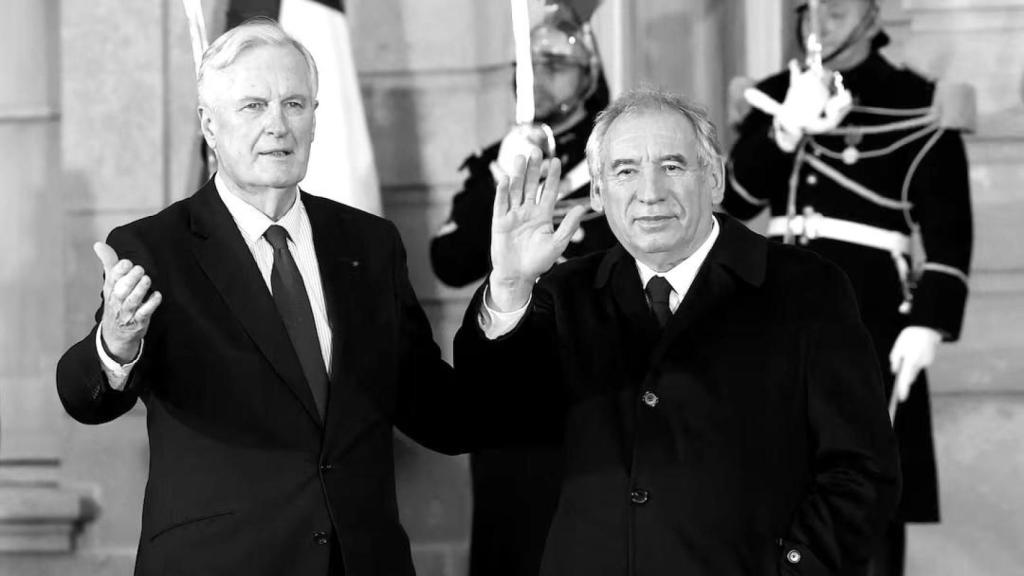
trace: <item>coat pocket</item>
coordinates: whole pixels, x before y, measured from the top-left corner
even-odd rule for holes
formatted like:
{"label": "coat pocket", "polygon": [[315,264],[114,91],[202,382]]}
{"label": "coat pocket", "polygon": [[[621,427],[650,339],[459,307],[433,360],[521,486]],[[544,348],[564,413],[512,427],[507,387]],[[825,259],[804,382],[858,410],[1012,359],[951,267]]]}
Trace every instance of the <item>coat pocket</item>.
{"label": "coat pocket", "polygon": [[164,538],[177,532],[199,530],[211,524],[215,524],[217,521],[236,514],[234,511],[217,511],[188,517],[170,522],[165,526],[155,531],[149,538],[150,542],[155,542],[159,539]]}

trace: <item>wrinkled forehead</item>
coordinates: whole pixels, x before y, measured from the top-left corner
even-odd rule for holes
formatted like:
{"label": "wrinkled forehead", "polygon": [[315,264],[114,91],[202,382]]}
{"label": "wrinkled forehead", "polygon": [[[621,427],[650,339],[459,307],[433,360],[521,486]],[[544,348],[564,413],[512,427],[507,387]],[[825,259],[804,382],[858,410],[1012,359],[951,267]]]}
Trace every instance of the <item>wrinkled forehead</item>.
{"label": "wrinkled forehead", "polygon": [[638,159],[657,156],[676,155],[696,159],[697,153],[695,130],[689,120],[679,112],[668,110],[656,109],[625,113],[614,120],[605,135],[604,153],[606,162],[629,158]]}

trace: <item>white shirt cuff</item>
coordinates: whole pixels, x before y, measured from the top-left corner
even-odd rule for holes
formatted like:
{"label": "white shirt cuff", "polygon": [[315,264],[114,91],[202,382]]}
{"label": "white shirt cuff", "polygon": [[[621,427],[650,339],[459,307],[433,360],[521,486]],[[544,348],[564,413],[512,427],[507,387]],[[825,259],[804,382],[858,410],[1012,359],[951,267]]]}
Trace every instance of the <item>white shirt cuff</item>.
{"label": "white shirt cuff", "polygon": [[509,312],[496,311],[487,304],[489,297],[489,283],[485,288],[481,306],[478,316],[478,324],[488,340],[494,340],[512,331],[523,317],[532,299],[532,293],[522,308]]}
{"label": "white shirt cuff", "polygon": [[138,353],[132,361],[126,364],[122,365],[108,355],[104,347],[101,338],[101,326],[98,326],[96,332],[96,349],[101,362],[101,366],[111,388],[118,391],[123,391],[131,371],[141,356],[144,345],[144,339],[140,344],[140,348]]}

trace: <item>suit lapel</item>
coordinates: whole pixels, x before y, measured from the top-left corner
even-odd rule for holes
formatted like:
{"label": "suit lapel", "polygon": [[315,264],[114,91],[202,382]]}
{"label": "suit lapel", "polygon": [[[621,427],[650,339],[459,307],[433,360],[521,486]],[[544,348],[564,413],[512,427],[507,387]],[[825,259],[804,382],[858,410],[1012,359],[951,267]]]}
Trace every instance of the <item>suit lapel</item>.
{"label": "suit lapel", "polygon": [[[595,381],[607,380],[612,383],[604,392],[619,400],[624,394],[632,399],[637,392],[628,383],[635,381],[636,375],[646,374],[649,351],[657,340],[659,331],[656,320],[648,307],[634,259],[620,246],[614,246],[603,260],[596,276],[595,289],[605,309],[605,317],[613,319],[613,324],[606,326],[593,326],[583,338],[601,347],[606,340],[609,344],[595,355]],[[612,422],[617,428],[615,436],[621,440],[618,446],[622,465],[629,469],[632,463],[635,422],[634,401],[617,401],[612,405],[616,415]],[[617,376],[608,378],[609,373]]]}
{"label": "suit lapel", "polygon": [[705,261],[675,313],[671,316],[650,356],[649,366],[658,366],[675,341],[690,337],[712,318],[719,307],[728,303],[736,288],[735,282],[726,270],[711,258],[709,253],[709,258]]}
{"label": "suit lapel", "polygon": [[692,337],[694,333],[709,325],[710,320],[721,315],[722,307],[728,307],[742,284],[758,287],[762,284],[766,271],[766,240],[727,215],[718,214],[720,233],[678,309],[668,321],[648,360],[648,367],[657,366],[674,343],[681,339]]}
{"label": "suit lapel", "polygon": [[303,406],[314,421],[320,422],[313,398],[286,330],[257,265],[233,219],[221,200],[211,179],[190,201],[193,252],[200,266],[260,351]]}
{"label": "suit lapel", "polygon": [[657,322],[649,308],[636,265],[632,257],[620,246],[616,246],[602,264],[603,270],[598,273],[598,282],[599,286],[607,282],[609,288],[607,301],[611,302],[616,309],[612,317],[621,318],[622,324],[617,331],[623,338],[623,346],[631,352],[627,355],[630,370],[642,366],[647,359],[644,353],[658,336]]}
{"label": "suit lapel", "polygon": [[335,207],[320,199],[304,193],[303,198],[310,220],[332,334],[332,356],[325,436],[332,443],[331,450],[336,454],[344,452],[366,426],[381,415],[379,408],[373,405],[370,397],[358,387],[359,378],[367,376],[359,374],[358,344],[361,338],[373,339],[372,327],[365,325],[363,307],[379,306],[379,298],[365,280],[369,254],[365,245],[368,236],[360,233],[357,222]]}

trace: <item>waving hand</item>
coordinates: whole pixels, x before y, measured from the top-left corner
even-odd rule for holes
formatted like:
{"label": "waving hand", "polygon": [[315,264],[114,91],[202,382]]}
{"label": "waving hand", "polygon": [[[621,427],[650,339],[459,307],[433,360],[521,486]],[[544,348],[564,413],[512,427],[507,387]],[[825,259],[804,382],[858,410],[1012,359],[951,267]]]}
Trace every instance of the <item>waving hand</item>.
{"label": "waving hand", "polygon": [[537,151],[527,158],[517,157],[513,164],[512,174],[498,180],[492,219],[491,257],[493,267],[490,278],[490,297],[499,310],[514,310],[525,304],[537,278],[551,267],[565,250],[585,211],[585,206],[576,206],[570,211],[555,230],[553,219],[561,167],[558,159],[549,160],[545,182],[541,183],[541,157]]}

